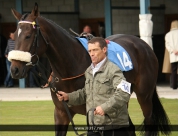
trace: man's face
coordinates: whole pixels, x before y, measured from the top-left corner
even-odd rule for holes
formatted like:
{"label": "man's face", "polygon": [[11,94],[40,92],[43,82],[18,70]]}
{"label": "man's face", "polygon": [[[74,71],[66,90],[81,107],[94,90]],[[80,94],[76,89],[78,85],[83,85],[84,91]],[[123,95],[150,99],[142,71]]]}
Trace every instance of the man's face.
{"label": "man's face", "polygon": [[14,34],[12,33],[10,33],[10,37],[13,41],[14,39]]}
{"label": "man's face", "polygon": [[83,30],[83,32],[87,33],[91,33],[91,28],[89,26],[85,26]]}
{"label": "man's face", "polygon": [[106,57],[107,48],[105,46],[102,50],[98,42],[94,43],[89,43],[88,46],[88,51],[92,61],[93,65],[96,66],[96,64],[97,64],[101,61]]}

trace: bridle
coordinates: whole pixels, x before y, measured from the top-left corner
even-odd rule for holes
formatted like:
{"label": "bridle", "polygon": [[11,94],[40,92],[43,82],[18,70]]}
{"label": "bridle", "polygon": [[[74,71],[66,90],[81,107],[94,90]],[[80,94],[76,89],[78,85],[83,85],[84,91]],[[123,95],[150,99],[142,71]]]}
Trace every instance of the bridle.
{"label": "bridle", "polygon": [[[19,24],[25,23],[30,24],[32,25],[33,29],[36,29],[35,37],[34,38],[33,43],[30,48],[29,53],[33,54],[32,53],[32,48],[35,48],[35,51],[33,55],[31,55],[31,61],[27,63],[26,62],[26,66],[37,66],[39,70],[40,71],[44,70],[48,72],[49,73],[50,73],[45,67],[44,65],[39,62],[39,57],[37,53],[37,52],[39,48],[39,35],[41,34],[42,37],[45,42],[47,47],[49,46],[49,44],[43,35],[40,30],[40,26],[39,25],[37,17],[36,20],[32,22],[28,21],[23,21],[23,20],[18,23]],[[55,81],[51,82],[48,81],[47,77],[43,77],[45,76],[43,75],[39,72],[35,71],[37,70],[32,70],[32,73],[37,76],[44,80],[45,82],[49,84],[51,90],[56,93],[57,91],[53,84],[54,84],[54,82],[59,82],[59,78],[52,75],[50,76],[53,76],[54,80]],[[36,63],[32,63],[32,58],[34,57],[38,58],[37,59]]]}
{"label": "bridle", "polygon": [[35,52],[31,57],[31,61],[32,59],[32,58],[36,56],[37,60],[35,64],[32,63],[32,61],[27,63],[26,66],[30,66],[30,65],[34,66],[38,64],[39,60],[39,56],[37,55],[37,51],[39,47],[39,43],[38,39],[40,32],[41,34],[41,35],[47,46],[48,48],[49,44],[43,35],[40,30],[40,28],[37,18],[35,19],[37,20],[32,22],[28,21],[19,21],[19,23],[17,24],[27,23],[32,25],[33,29],[37,29],[36,33],[35,34],[35,38],[34,38],[32,46],[30,47],[30,51],[29,52],[31,53],[32,48],[35,47]]}
{"label": "bridle", "polygon": [[[31,57],[31,61],[33,57],[36,57],[37,59],[36,63],[33,64],[32,61],[29,62],[25,65],[28,66],[34,66],[39,64],[39,56],[37,55],[37,51],[39,47],[39,41],[38,41],[40,33],[47,46],[48,49],[49,44],[43,35],[40,30],[40,26],[39,25],[37,17],[36,20],[32,22],[28,21],[19,21],[19,23],[17,24],[26,23],[31,24],[33,28],[33,29],[37,29],[34,40],[33,39],[33,43],[31,47],[30,46],[30,50],[29,52],[31,53],[32,48],[35,47],[35,52]],[[84,73],[76,76],[65,78],[61,78],[62,81],[71,80],[77,78],[78,78],[84,75]],[[59,80],[59,78],[57,77],[55,77],[55,80],[57,83]],[[52,76],[54,77],[55,76],[51,75]],[[55,90],[53,89],[52,89],[53,91]],[[49,81],[48,83],[50,84]]]}

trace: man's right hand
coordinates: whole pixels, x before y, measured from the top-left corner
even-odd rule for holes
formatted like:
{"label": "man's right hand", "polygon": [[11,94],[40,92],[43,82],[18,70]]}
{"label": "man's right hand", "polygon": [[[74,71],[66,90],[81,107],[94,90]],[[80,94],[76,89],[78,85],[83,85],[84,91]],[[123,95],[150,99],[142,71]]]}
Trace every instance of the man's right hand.
{"label": "man's right hand", "polygon": [[176,55],[178,55],[178,51],[176,50],[175,50],[172,52]]}
{"label": "man's right hand", "polygon": [[57,94],[56,92],[57,98],[58,96],[59,101],[64,101],[62,100],[67,101],[69,99],[68,94],[64,92],[60,91],[59,90]]}

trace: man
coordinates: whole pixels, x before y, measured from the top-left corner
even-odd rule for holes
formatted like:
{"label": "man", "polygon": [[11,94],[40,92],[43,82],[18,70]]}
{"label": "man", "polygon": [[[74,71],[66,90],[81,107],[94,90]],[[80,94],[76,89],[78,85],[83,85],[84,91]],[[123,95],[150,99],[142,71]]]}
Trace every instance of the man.
{"label": "man", "polygon": [[[129,124],[127,105],[130,97],[130,84],[125,79],[122,72],[119,67],[114,64],[108,60],[107,55],[107,44],[104,38],[99,37],[95,37],[88,42],[88,51],[92,61],[92,65],[88,67],[85,73],[86,80],[84,88],[73,92],[68,94],[58,90],[57,98],[58,96],[59,101],[68,101],[68,104],[73,105],[80,105],[86,103],[86,110],[88,111],[92,108],[96,107],[94,119],[94,125],[104,125],[105,129],[111,131],[103,131],[104,136],[118,136],[116,135],[128,136],[126,128]],[[93,125],[90,120],[88,124]]]}
{"label": "man", "polygon": [[91,28],[89,25],[85,25],[83,29],[83,31],[80,35],[81,38],[86,38],[87,40],[91,40],[94,36],[95,34],[92,33]]}
{"label": "man", "polygon": [[83,29],[83,33],[91,33],[91,27],[89,25],[85,25]]}
{"label": "man", "polygon": [[8,53],[13,50],[14,50],[15,43],[14,38],[14,33],[10,33],[10,39],[8,41],[7,46],[5,52],[6,61],[7,73],[4,83],[5,87],[13,87],[14,85],[13,80],[11,76],[10,65],[11,67],[11,62],[7,59],[8,57]]}
{"label": "man", "polygon": [[174,20],[176,21],[172,21],[171,26],[170,32],[167,33],[165,37],[165,44],[170,56],[171,70],[171,86],[173,89],[177,89],[177,77],[178,61],[178,20]]}

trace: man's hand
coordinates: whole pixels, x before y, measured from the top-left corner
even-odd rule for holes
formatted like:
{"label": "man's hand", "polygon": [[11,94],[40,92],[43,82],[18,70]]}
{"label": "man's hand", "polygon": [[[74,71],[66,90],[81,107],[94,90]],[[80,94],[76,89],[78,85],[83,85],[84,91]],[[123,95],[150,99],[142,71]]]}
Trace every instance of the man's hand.
{"label": "man's hand", "polygon": [[176,55],[178,55],[178,51],[174,50],[173,53]]}
{"label": "man's hand", "polygon": [[64,92],[60,91],[59,90],[57,94],[56,92],[57,98],[58,96],[59,101],[64,101],[62,100],[67,101],[69,99],[68,94]]}
{"label": "man's hand", "polygon": [[94,110],[94,115],[99,115],[103,116],[105,114],[102,108],[100,107],[102,106],[97,106],[95,112]]}

